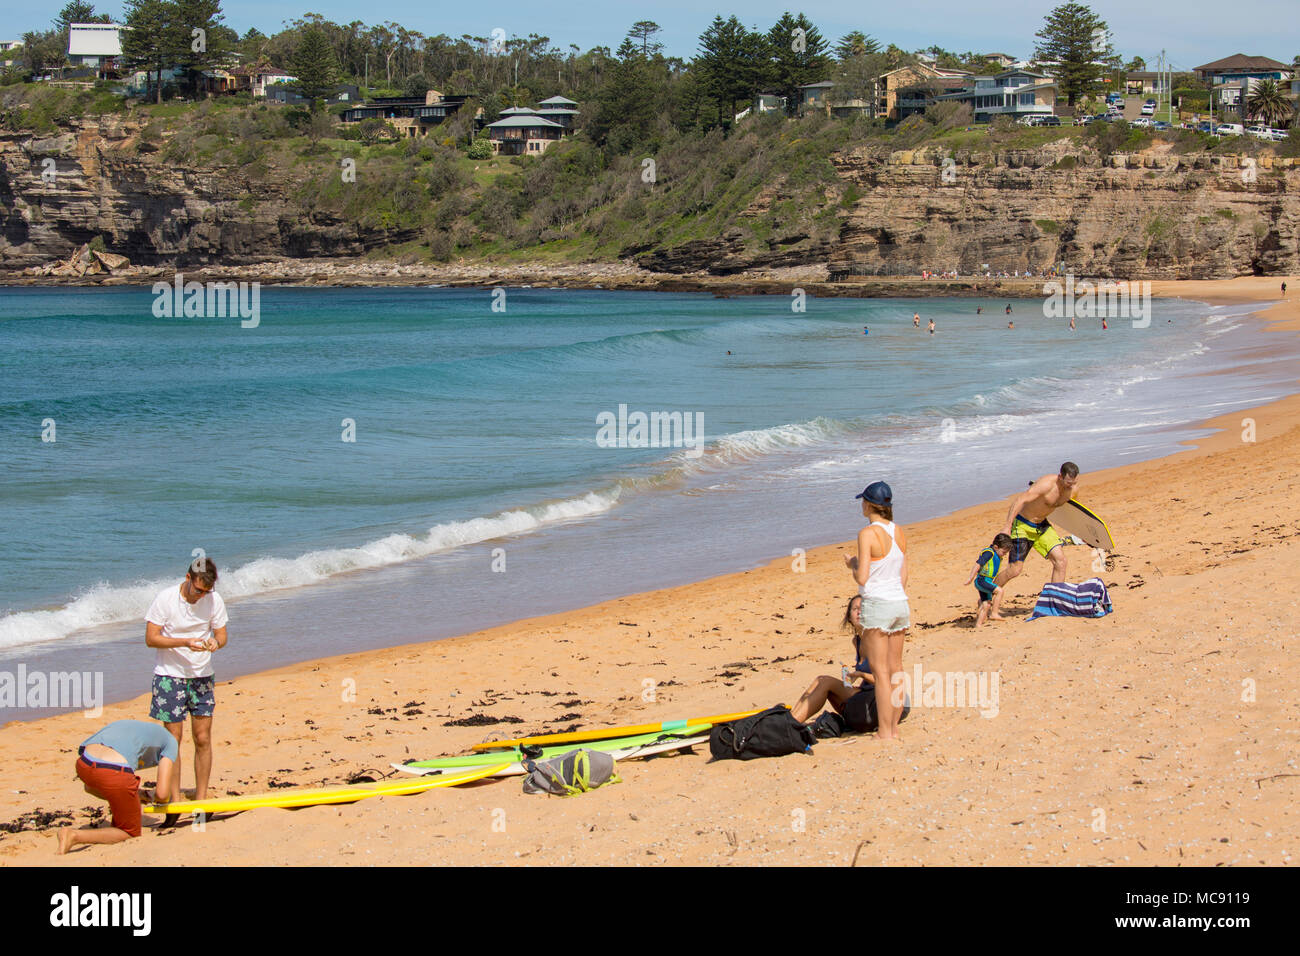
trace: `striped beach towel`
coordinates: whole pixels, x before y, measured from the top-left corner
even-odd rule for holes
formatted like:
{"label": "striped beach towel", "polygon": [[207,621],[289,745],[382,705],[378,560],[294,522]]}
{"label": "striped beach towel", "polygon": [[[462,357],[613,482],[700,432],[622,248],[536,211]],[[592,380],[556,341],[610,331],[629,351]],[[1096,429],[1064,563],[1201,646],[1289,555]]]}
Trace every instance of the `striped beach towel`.
{"label": "striped beach towel", "polygon": [[1092,578],[1080,583],[1049,583],[1042,588],[1034,610],[1028,621],[1044,616],[1069,616],[1102,617],[1112,611],[1112,605],[1105,585],[1100,578]]}

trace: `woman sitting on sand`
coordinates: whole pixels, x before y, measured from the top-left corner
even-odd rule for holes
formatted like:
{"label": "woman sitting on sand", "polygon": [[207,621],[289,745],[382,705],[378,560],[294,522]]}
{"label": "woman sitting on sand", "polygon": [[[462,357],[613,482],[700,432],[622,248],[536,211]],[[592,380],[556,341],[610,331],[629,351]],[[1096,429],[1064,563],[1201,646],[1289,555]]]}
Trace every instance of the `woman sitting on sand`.
{"label": "woman sitting on sand", "polygon": [[[861,595],[854,595],[849,601],[842,624],[853,631],[854,666],[840,677],[825,675],[816,678],[791,709],[792,715],[802,723],[810,723],[828,703],[840,715],[851,730],[861,733],[876,730],[878,722],[873,676],[861,650],[862,627],[860,621]],[[910,702],[906,700],[900,720],[908,715]],[[846,681],[859,681],[858,685],[846,685]]]}
{"label": "woman sitting on sand", "polygon": [[854,666],[847,671],[847,680],[853,681],[861,679],[862,684],[845,686],[845,677],[818,676],[791,709],[792,715],[802,723],[807,723],[829,703],[835,711],[848,719],[845,709],[847,702],[856,695],[867,697],[863,690],[870,691],[874,678],[862,654],[861,643],[862,628],[859,620],[862,597],[855,594],[848,603],[842,624],[853,631]]}
{"label": "woman sitting on sand", "polygon": [[[844,557],[863,598],[860,613],[866,656],[871,672],[879,678],[874,684],[879,723],[877,734],[881,739],[899,739],[898,724],[901,717],[903,643],[910,624],[910,607],[906,593],[908,570],[905,535],[892,521],[892,491],[886,482],[876,481],[855,497],[862,499],[862,514],[871,522],[858,534],[857,555]],[[895,705],[891,692],[899,694],[900,706]]]}

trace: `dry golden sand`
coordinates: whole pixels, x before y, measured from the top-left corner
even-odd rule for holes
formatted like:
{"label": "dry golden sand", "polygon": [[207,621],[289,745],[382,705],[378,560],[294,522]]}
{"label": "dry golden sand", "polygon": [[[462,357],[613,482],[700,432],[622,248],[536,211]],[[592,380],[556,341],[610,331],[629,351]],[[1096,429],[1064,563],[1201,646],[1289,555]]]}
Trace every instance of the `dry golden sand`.
{"label": "dry golden sand", "polygon": [[[1282,864],[1294,862],[1300,836],[1300,717],[1296,657],[1300,612],[1295,591],[1300,563],[1300,396],[1212,422],[1222,430],[1177,456],[1084,476],[1080,497],[1107,515],[1120,550],[1105,573],[1117,611],[1103,620],[1014,620],[973,631],[965,578],[974,555],[1003,521],[1005,501],[909,526],[914,627],[904,653],[907,670],[996,672],[1000,678],[998,714],[984,718],[973,708],[918,708],[903,726],[902,744],[857,738],[820,742],[813,755],[708,765],[707,751],[619,765],[623,782],[571,800],[522,794],[518,778],[346,806],[245,812],[110,847],[91,847],[57,858],[52,832],[0,836],[0,863],[33,865],[614,863],[763,864],[957,864]],[[262,792],[272,779],[314,785],[405,758],[458,752],[484,737],[485,728],[443,728],[445,719],[476,713],[520,715],[526,723],[487,729],[515,732],[580,723],[595,726],[656,721],[794,701],[815,675],[836,672],[849,647],[837,623],[851,584],[838,545],[809,551],[806,573],[792,572],[791,561],[448,640],[311,662],[219,684],[214,791]],[[100,804],[81,791],[72,772],[76,743],[104,722],[145,714],[144,696],[112,707],[93,723],[77,714],[0,728],[5,821],[36,808],[77,810]],[[1278,299],[1278,279],[1158,284],[1157,293],[1224,302]],[[1047,574],[1047,563],[1034,556],[1009,590],[1008,610],[1024,615]],[[1092,576],[1090,553],[1072,547],[1070,580]],[[1290,299],[1268,315],[1297,328],[1296,281]],[[846,538],[860,516],[846,500]],[[1256,442],[1242,441],[1246,418],[1255,420]],[[1043,460],[1047,471],[1069,452],[1061,448]],[[642,699],[646,680],[657,682],[654,701]]]}

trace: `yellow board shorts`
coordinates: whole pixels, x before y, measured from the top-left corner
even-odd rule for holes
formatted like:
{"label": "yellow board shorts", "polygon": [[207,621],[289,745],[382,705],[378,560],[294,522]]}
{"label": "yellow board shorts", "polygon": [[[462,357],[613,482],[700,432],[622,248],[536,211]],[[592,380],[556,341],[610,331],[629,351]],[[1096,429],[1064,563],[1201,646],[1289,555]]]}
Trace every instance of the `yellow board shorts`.
{"label": "yellow board shorts", "polygon": [[1055,529],[1046,520],[1039,524],[1031,523],[1018,515],[1013,524],[1011,536],[1012,545],[1008,558],[1009,563],[1019,563],[1024,561],[1031,549],[1046,558],[1052,549],[1063,544]]}

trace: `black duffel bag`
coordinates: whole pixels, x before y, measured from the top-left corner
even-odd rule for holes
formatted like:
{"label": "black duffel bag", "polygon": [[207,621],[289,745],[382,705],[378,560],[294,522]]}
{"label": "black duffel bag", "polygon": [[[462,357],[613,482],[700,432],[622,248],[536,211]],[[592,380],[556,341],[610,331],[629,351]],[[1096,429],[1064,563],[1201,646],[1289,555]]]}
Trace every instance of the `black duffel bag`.
{"label": "black duffel bag", "polygon": [[710,733],[709,746],[713,760],[730,759],[746,760],[761,757],[783,756],[787,754],[810,752],[816,740],[810,728],[795,719],[784,705],[777,705],[756,715],[713,727]]}

